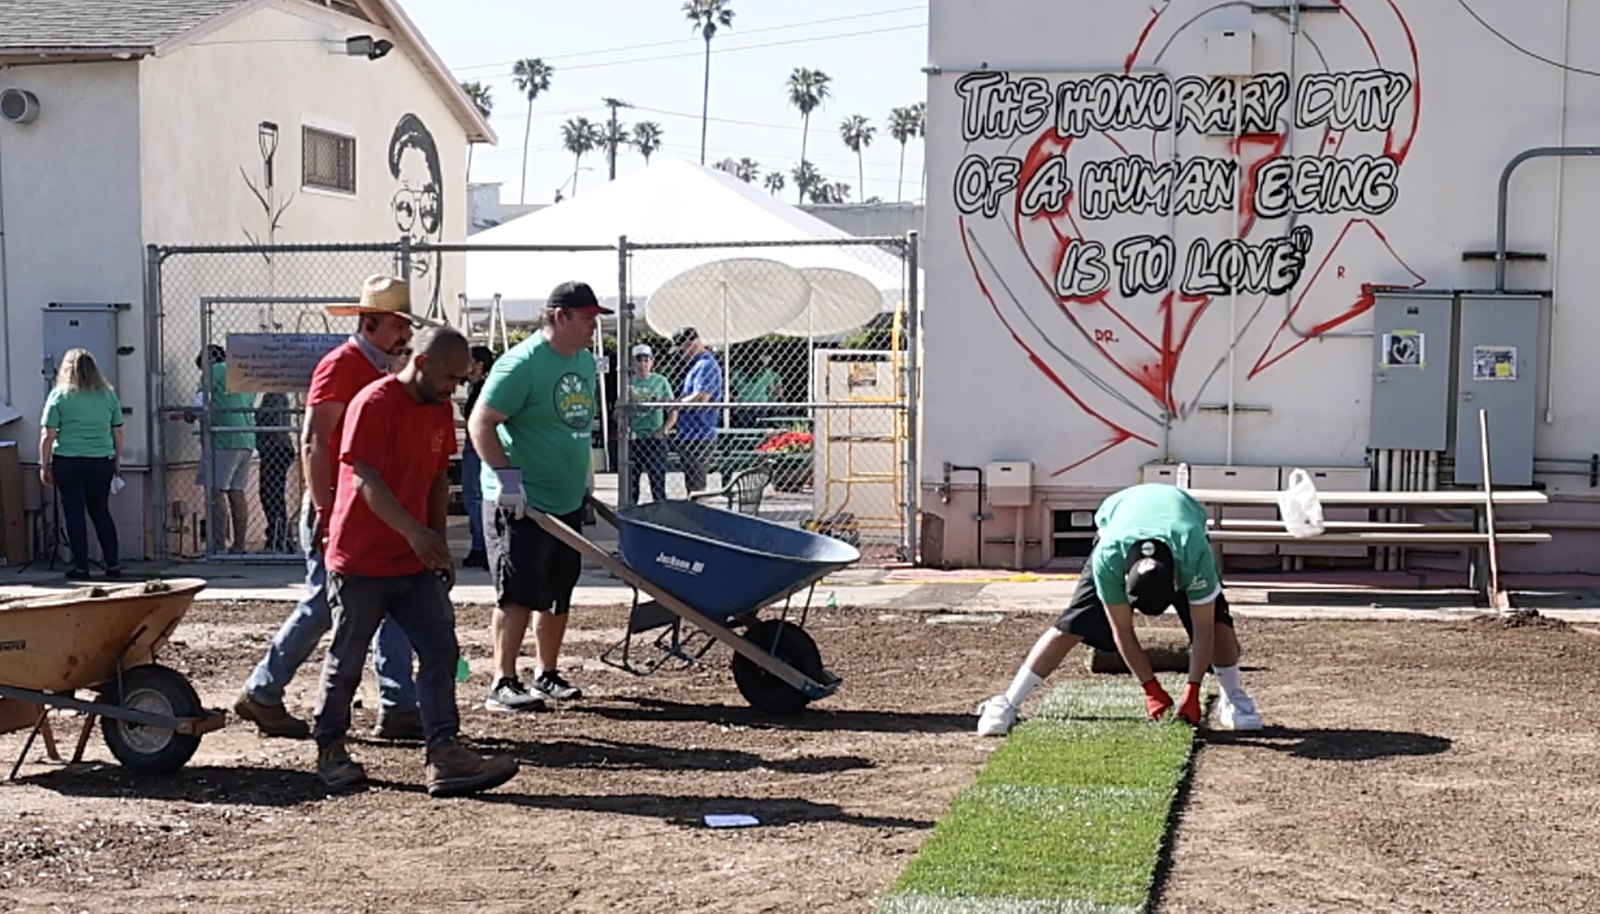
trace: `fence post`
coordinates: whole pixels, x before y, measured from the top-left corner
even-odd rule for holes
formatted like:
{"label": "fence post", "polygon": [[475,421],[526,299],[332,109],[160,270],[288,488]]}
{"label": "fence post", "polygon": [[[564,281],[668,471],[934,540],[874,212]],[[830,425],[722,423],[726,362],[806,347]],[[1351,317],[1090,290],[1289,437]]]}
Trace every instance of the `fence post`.
{"label": "fence post", "polygon": [[396,253],[399,278],[409,283],[411,276],[411,265],[412,243],[409,235],[402,235],[399,240]]}
{"label": "fence post", "polygon": [[200,320],[201,344],[200,389],[204,391],[203,406],[199,414],[201,442],[200,455],[201,467],[200,478],[207,482],[201,487],[206,507],[206,530],[204,558],[208,560],[215,556],[217,549],[218,506],[216,500],[221,491],[216,485],[212,431],[214,399],[211,384],[211,373],[213,362],[210,351],[211,335],[212,303],[202,296]]}
{"label": "fence post", "polygon": [[164,427],[165,383],[166,374],[162,341],[163,308],[161,290],[162,252],[153,244],[146,247],[145,334],[146,396],[149,478],[146,493],[146,515],[150,520],[154,540],[153,559],[164,562],[168,557],[168,508],[166,478],[166,453]]}
{"label": "fence post", "polygon": [[905,463],[906,467],[906,523],[905,540],[907,551],[906,560],[915,565],[917,561],[920,488],[919,437],[918,432],[920,392],[918,388],[920,337],[919,233],[912,229],[906,235],[907,299],[906,343],[907,351],[907,376],[905,389],[907,430]]}
{"label": "fence post", "polygon": [[618,237],[618,300],[617,313],[618,325],[617,364],[618,391],[617,396],[617,473],[618,509],[631,505],[636,495],[631,492],[631,452],[630,448],[631,430],[631,386],[632,308],[628,293],[628,242],[625,234]]}

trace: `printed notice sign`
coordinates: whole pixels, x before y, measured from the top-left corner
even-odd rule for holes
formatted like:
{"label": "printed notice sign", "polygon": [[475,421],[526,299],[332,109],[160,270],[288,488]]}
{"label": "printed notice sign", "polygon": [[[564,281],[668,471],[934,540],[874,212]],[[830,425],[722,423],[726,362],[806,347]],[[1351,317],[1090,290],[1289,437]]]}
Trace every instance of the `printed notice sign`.
{"label": "printed notice sign", "polygon": [[1517,381],[1517,348],[1512,346],[1475,346],[1473,350],[1473,381]]}
{"label": "printed notice sign", "polygon": [[304,393],[308,388],[316,365],[325,354],[348,339],[348,335],[305,333],[237,333],[228,335],[226,348],[227,358],[226,382],[230,391]]}
{"label": "printed notice sign", "polygon": [[1383,335],[1383,354],[1382,367],[1387,368],[1409,367],[1416,368],[1425,368],[1425,333],[1415,330],[1395,330]]}

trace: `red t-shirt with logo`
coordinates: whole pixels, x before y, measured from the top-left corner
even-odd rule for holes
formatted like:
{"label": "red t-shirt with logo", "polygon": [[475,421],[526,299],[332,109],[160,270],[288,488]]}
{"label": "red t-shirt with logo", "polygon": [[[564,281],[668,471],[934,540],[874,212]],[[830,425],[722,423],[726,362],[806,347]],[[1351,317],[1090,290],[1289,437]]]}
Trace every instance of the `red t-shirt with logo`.
{"label": "red t-shirt with logo", "polygon": [[333,428],[330,447],[337,450],[342,440],[344,426],[348,413],[348,406],[361,390],[385,375],[373,363],[354,340],[350,339],[333,349],[321,359],[314,370],[306,401],[307,411],[323,402],[335,402],[347,405],[347,412]]}
{"label": "red t-shirt with logo", "polygon": [[328,568],[339,573],[378,577],[396,577],[426,570],[402,534],[380,519],[356,490],[353,463],[359,461],[375,468],[400,505],[423,525],[428,524],[429,496],[435,477],[446,468],[456,448],[453,408],[448,401],[426,406],[414,399],[395,375],[361,389],[347,409],[339,456],[337,495],[331,521],[326,555]]}

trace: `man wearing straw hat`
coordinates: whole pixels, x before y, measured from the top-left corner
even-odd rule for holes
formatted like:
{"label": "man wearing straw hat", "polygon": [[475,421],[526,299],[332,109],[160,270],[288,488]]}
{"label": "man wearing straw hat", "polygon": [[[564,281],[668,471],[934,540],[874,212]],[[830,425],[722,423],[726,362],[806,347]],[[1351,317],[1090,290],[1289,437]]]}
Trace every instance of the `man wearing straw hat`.
{"label": "man wearing straw hat", "polygon": [[[548,700],[580,699],[582,693],[559,674],[558,665],[572,593],[581,572],[581,556],[526,515],[529,508],[554,516],[574,530],[581,530],[585,495],[590,485],[592,424],[596,406],[596,366],[590,347],[599,315],[614,313],[600,305],[590,285],[565,281],[548,295],[540,330],[495,360],[468,422],[468,432],[482,462],[482,499],[491,574],[499,601],[492,614],[491,629],[495,674],[484,707],[497,712],[541,711]],[[536,664],[531,690],[522,685],[515,667],[531,618],[534,629]]]}
{"label": "man wearing straw hat", "polygon": [[[235,714],[256,724],[264,735],[301,739],[310,736],[310,726],[284,708],[284,689],[333,624],[327,593],[324,542],[335,501],[337,453],[342,438],[346,407],[364,387],[390,373],[392,366],[408,352],[414,324],[425,322],[412,314],[408,282],[389,276],[371,276],[365,281],[357,305],[328,305],[330,315],[360,317],[357,331],[345,342],[324,355],[314,371],[307,396],[302,438],[303,475],[307,492],[302,506],[301,538],[307,561],[307,593],[278,631],[263,658],[249,676],[234,706]],[[374,665],[380,688],[380,713],[375,735],[390,739],[420,739],[424,735],[412,670],[412,647],[401,629],[386,618],[373,640]]]}

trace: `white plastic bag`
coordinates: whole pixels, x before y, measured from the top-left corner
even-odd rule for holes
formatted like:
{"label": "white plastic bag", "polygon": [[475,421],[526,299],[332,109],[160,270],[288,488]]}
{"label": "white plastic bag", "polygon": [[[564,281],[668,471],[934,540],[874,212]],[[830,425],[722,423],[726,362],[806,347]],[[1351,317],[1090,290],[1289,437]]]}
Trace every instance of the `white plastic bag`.
{"label": "white plastic bag", "polygon": [[1282,518],[1289,533],[1298,538],[1315,536],[1324,532],[1325,528],[1322,508],[1315,488],[1308,473],[1300,468],[1295,468],[1291,473],[1287,488],[1278,494],[1278,504]]}

